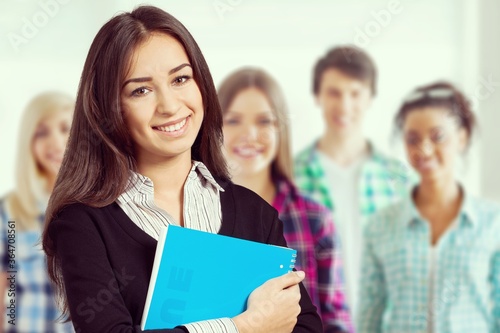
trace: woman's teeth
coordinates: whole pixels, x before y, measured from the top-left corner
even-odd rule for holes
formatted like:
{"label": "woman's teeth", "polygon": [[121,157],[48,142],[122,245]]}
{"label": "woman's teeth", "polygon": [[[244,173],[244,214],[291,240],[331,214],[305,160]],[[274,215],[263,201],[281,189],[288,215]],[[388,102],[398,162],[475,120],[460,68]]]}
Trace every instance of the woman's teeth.
{"label": "woman's teeth", "polygon": [[180,130],[186,124],[187,120],[187,118],[185,118],[185,119],[178,123],[173,125],[167,126],[156,127],[156,129],[166,132],[172,132]]}
{"label": "woman's teeth", "polygon": [[260,152],[256,149],[252,148],[239,148],[235,151],[240,155],[244,157],[249,157],[257,155]]}

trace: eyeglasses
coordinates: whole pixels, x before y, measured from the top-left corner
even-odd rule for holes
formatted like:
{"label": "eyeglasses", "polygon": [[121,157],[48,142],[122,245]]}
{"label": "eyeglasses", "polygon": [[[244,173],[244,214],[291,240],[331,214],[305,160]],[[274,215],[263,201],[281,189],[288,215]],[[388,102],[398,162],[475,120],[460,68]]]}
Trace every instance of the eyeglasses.
{"label": "eyeglasses", "polygon": [[425,98],[438,99],[446,99],[454,96],[455,93],[454,90],[447,88],[436,88],[434,89],[422,91],[416,91],[411,93],[404,99],[404,103],[407,104],[415,102],[421,100]]}

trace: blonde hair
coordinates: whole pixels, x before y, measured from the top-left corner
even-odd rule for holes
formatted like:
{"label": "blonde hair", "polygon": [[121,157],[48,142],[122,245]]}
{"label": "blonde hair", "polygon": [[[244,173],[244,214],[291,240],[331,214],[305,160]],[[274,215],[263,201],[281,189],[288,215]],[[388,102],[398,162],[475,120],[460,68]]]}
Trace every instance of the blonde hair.
{"label": "blonde hair", "polygon": [[39,168],[35,159],[32,148],[33,141],[35,133],[41,121],[60,112],[73,112],[74,106],[74,99],[68,95],[58,92],[45,92],[34,97],[29,103],[24,111],[19,128],[18,146],[16,162],[16,167],[15,188],[6,198],[6,206],[9,216],[16,221],[16,225],[22,230],[29,230],[38,228],[37,220],[41,214],[44,214],[45,206],[48,200],[49,193],[46,192],[47,181],[46,177]]}
{"label": "blonde hair", "polygon": [[276,80],[263,70],[258,68],[246,67],[238,70],[229,75],[221,84],[218,90],[218,94],[219,100],[223,114],[228,113],[228,108],[238,93],[249,88],[256,88],[262,92],[268,99],[272,107],[274,114],[277,119],[277,124],[279,133],[278,148],[277,154],[271,165],[271,169],[273,180],[280,179],[285,179],[292,182],[293,178],[293,166],[291,154],[291,150],[288,109],[285,100],[284,95]]}

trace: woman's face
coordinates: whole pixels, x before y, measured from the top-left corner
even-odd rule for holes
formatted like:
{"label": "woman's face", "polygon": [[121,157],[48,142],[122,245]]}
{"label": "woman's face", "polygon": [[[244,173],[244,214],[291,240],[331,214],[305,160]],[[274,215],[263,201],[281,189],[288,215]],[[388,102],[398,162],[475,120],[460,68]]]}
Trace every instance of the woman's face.
{"label": "woman's face", "polygon": [[420,174],[422,181],[431,180],[436,180],[453,176],[457,157],[465,150],[468,138],[465,129],[459,127],[456,120],[449,112],[446,108],[432,107],[427,107],[410,111],[406,116],[403,128],[405,145],[408,159],[413,168]]}
{"label": "woman's face", "polygon": [[244,176],[251,176],[269,169],[277,154],[279,138],[277,128],[277,119],[265,94],[256,88],[248,88],[239,92],[234,98],[230,104],[224,116],[224,127],[223,125],[225,155],[230,167],[231,171],[233,177]]}
{"label": "woman's face", "polygon": [[69,134],[71,124],[72,114],[69,110],[62,110],[40,121],[36,128],[32,143],[32,149],[35,160],[40,171],[47,176],[51,178],[55,178],[60,168]]}
{"label": "woman's face", "polygon": [[121,102],[127,127],[134,142],[136,158],[139,162],[154,162],[175,157],[184,156],[191,159],[191,148],[196,138],[202,123],[204,114],[202,98],[199,88],[193,77],[193,70],[183,47],[178,41],[169,35],[156,33],[135,49],[131,59],[131,68],[124,81],[121,96]]}

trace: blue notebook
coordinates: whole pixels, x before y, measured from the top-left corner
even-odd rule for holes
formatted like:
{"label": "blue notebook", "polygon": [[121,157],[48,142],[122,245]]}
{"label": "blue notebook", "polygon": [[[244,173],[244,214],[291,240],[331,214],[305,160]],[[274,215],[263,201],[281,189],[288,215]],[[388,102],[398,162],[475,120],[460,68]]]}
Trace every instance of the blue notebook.
{"label": "blue notebook", "polygon": [[174,226],[168,226],[160,231],[145,307],[141,323],[141,330],[165,329],[193,322],[224,317],[233,317],[245,311],[248,297],[253,290],[269,279],[283,275],[293,269],[296,257],[296,251],[288,248],[265,244]]}

